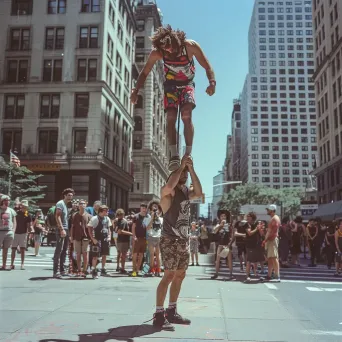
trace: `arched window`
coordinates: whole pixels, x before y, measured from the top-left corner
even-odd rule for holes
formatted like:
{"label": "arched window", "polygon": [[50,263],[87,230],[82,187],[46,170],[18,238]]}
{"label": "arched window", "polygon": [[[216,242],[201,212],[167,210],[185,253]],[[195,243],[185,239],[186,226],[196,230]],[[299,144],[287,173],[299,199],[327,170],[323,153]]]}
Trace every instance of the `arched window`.
{"label": "arched window", "polygon": [[135,116],[134,119],[135,124],[134,125],[134,131],[141,131],[143,130],[142,125],[143,127],[142,122],[142,118],[139,116]]}
{"label": "arched window", "polygon": [[143,99],[142,95],[138,95],[138,99],[137,101],[136,108],[141,108],[142,110],[143,106]]}

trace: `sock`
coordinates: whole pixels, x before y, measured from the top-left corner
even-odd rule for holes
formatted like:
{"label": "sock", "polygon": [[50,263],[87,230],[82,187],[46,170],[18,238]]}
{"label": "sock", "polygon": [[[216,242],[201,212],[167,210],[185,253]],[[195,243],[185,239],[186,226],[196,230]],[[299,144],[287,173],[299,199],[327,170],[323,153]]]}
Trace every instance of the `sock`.
{"label": "sock", "polygon": [[169,148],[170,146],[171,157],[177,156],[178,154],[177,149],[177,145],[170,145]]}
{"label": "sock", "polygon": [[162,306],[156,306],[156,313],[163,312],[164,312],[164,307]]}
{"label": "sock", "polygon": [[169,305],[168,309],[176,309],[177,303],[178,302],[170,302]]}
{"label": "sock", "polygon": [[185,154],[187,155],[191,155],[192,150],[192,146],[186,146]]}

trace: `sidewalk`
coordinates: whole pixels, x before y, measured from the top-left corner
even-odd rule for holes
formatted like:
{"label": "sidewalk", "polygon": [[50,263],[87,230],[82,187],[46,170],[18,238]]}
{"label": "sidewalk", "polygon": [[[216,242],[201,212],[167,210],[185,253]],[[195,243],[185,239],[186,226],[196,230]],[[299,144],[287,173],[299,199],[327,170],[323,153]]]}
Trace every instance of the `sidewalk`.
{"label": "sidewalk", "polygon": [[[211,281],[205,274],[205,267],[190,267],[182,287],[178,304],[179,313],[192,320],[191,326],[176,326],[176,332],[155,331],[151,321],[155,307],[155,294],[160,278],[128,278],[127,276],[101,277],[97,280],[72,279],[54,280],[46,276],[46,272],[41,271],[41,277],[32,277],[22,272],[3,272],[0,276],[1,285],[0,308],[0,338],[5,342],[74,342],[100,342],[111,341],[141,342],[232,341],[268,341],[311,342],[316,340],[302,333],[309,322],[303,323],[291,309],[285,307],[271,294],[264,284],[245,285],[240,282]],[[212,255],[200,255],[199,262],[204,265],[210,262]],[[165,305],[169,302],[167,297]]]}

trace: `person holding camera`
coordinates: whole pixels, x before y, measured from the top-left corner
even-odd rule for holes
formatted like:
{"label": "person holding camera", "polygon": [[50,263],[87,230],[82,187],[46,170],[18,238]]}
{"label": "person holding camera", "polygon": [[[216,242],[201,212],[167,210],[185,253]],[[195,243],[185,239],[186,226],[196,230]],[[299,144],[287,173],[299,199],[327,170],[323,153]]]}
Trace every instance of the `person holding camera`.
{"label": "person holding camera", "polygon": [[89,257],[92,261],[92,275],[94,279],[98,279],[97,262],[98,258],[101,257],[102,265],[101,274],[104,275],[107,273],[105,267],[107,258],[110,254],[110,249],[111,233],[110,228],[112,225],[111,221],[108,216],[109,209],[106,205],[101,205],[98,210],[98,214],[92,218],[88,224],[88,228],[89,234],[91,238],[92,243],[90,249],[90,253]]}
{"label": "person holding camera", "polygon": [[[153,201],[149,203],[148,208],[150,212],[151,217],[147,217],[144,224],[146,225],[147,233],[147,237],[148,247],[150,258],[150,266],[149,275],[153,276],[154,275],[159,277],[161,272],[160,253],[160,242],[161,232],[163,225],[162,210],[159,201]],[[154,255],[156,259],[156,268],[155,264]]]}
{"label": "person holding camera", "polygon": [[230,213],[226,210],[219,210],[217,214],[219,219],[220,224],[217,224],[213,231],[214,234],[218,234],[219,238],[218,239],[218,247],[216,256],[215,273],[211,278],[213,280],[218,278],[218,274],[220,269],[220,264],[221,258],[226,259],[230,270],[230,277],[226,280],[234,280],[233,272],[232,251],[232,246],[235,240],[235,232],[232,228],[229,223]]}
{"label": "person holding camera", "polygon": [[[87,272],[88,264],[88,255],[89,241],[89,237],[87,233],[87,226],[91,219],[91,215],[88,214],[85,210],[87,203],[85,200],[79,200],[79,211],[73,214],[71,221],[70,241],[73,245],[76,255],[77,266],[78,276],[86,276]],[[83,274],[81,265],[82,255],[83,257]]]}

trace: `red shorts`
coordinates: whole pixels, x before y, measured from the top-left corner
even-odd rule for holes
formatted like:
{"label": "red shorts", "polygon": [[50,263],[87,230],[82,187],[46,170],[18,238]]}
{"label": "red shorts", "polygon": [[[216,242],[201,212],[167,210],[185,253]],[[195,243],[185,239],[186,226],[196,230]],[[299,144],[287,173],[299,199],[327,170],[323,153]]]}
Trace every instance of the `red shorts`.
{"label": "red shorts", "polygon": [[194,84],[189,84],[191,85],[185,85],[179,86],[173,85],[171,86],[165,85],[164,100],[164,109],[166,110],[169,108],[173,108],[177,109],[183,105],[187,103],[191,103],[194,109],[196,107],[195,100],[195,88]]}

